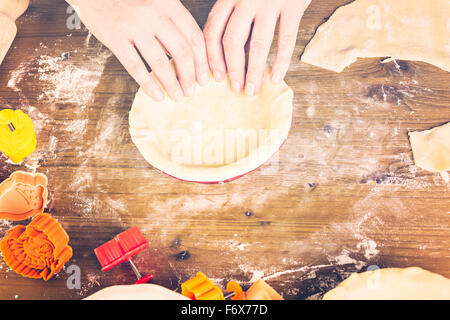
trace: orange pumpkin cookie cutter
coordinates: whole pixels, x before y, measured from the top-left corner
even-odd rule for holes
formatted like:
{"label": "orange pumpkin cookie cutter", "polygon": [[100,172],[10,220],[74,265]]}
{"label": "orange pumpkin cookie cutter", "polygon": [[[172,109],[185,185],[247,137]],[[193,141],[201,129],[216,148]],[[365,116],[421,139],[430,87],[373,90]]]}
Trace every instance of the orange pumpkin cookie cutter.
{"label": "orange pumpkin cookie cutter", "polygon": [[42,278],[46,281],[50,279],[53,275],[59,273],[65,264],[72,256],[72,248],[68,245],[69,237],[61,225],[52,217],[46,213],[40,213],[35,216],[28,226],[18,225],[9,230],[5,236],[0,242],[0,248],[5,262],[15,272],[25,277],[37,279]]}
{"label": "orange pumpkin cookie cutter", "polygon": [[33,174],[22,171],[16,171],[7,179],[0,184],[0,219],[7,219],[17,221],[26,219],[37,213],[42,213],[46,204],[48,194],[47,185],[48,181],[46,176],[44,174],[40,173]]}

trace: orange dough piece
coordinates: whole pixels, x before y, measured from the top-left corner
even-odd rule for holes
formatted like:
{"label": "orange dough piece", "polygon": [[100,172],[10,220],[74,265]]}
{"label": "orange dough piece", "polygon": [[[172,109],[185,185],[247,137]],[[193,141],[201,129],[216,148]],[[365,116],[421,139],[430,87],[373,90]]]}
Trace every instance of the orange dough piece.
{"label": "orange dough piece", "polygon": [[275,290],[264,281],[260,279],[260,280],[256,281],[246,292],[246,300],[284,300]]}
{"label": "orange dough piece", "polygon": [[46,176],[40,173],[34,174],[21,171],[16,171],[7,179],[0,184],[0,219],[7,219],[17,221],[26,219],[37,213],[42,213],[46,204],[48,195],[47,186],[48,181]]}
{"label": "orange dough piece", "polygon": [[64,265],[72,256],[72,248],[68,245],[69,237],[61,225],[52,217],[46,213],[39,213],[33,219],[28,226],[18,225],[9,230],[5,236],[0,242],[0,247],[4,260],[9,267],[17,273],[25,277],[37,279],[42,278],[46,281],[50,279],[53,275],[59,273]]}

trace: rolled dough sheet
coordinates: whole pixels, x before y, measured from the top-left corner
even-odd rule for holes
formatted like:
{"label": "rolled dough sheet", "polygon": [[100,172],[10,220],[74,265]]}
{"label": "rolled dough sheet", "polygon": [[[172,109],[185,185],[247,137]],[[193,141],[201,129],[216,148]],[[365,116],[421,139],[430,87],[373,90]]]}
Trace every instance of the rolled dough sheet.
{"label": "rolled dough sheet", "polygon": [[432,172],[445,172],[450,170],[450,122],[442,126],[429,130],[421,132],[410,132],[409,135],[415,162],[416,165],[425,170]]}
{"label": "rolled dough sheet", "polygon": [[140,89],[136,96],[129,116],[130,132],[132,139],[145,159],[156,168],[169,175],[185,181],[208,183],[226,182],[241,176],[258,168],[277,152],[287,137],[291,126],[293,114],[293,90],[285,83],[273,84],[270,79],[269,67],[266,71],[260,92],[255,97],[248,97],[243,93],[236,94],[231,88],[230,81],[217,82],[211,77],[209,84],[203,87],[198,86],[194,96],[184,98],[180,103],[167,98],[161,102],[155,102]]}
{"label": "rolled dough sheet", "polygon": [[84,299],[87,300],[189,300],[189,299],[176,292],[170,290],[161,286],[153,284],[136,284],[132,285],[120,285],[108,287],[101,290]]}
{"label": "rolled dough sheet", "polygon": [[360,58],[383,57],[390,57],[394,59],[420,61],[429,63],[450,72],[450,0],[356,0],[348,5],[338,8],[328,21],[319,27],[315,35],[306,48],[301,60],[307,63],[333,71],[340,72]]}
{"label": "rolled dough sheet", "polygon": [[352,275],[337,287],[324,295],[323,300],[446,300],[450,299],[450,280],[440,275],[416,267],[403,269],[395,268],[380,269]]}

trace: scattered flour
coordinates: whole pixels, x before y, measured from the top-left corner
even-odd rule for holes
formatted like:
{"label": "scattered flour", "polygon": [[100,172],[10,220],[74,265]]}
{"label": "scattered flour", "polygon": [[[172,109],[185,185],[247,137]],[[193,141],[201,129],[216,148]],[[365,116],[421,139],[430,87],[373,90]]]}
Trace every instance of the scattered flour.
{"label": "scattered flour", "polygon": [[[363,271],[365,267],[374,264],[380,252],[380,245],[373,239],[366,235],[369,230],[383,226],[384,222],[379,215],[380,207],[370,211],[366,208],[376,196],[370,194],[367,199],[355,204],[354,209],[355,217],[347,222],[334,223],[313,234],[304,240],[290,241],[280,250],[293,252],[297,252],[298,258],[282,258],[279,267],[266,265],[261,262],[248,262],[245,256],[236,251],[236,259],[240,261],[239,268],[235,273],[240,274],[245,274],[248,280],[238,281],[243,285],[250,285],[259,279],[270,282],[276,280],[279,287],[288,286],[293,283],[299,283],[316,278],[318,272],[335,272],[337,279],[333,281],[331,278],[324,282],[320,279],[320,286],[311,289],[312,295],[316,294],[318,290],[323,293],[335,287],[339,281],[347,277],[350,273]],[[283,293],[293,296],[302,293],[300,289],[293,290]],[[334,234],[334,241],[329,240]],[[337,234],[342,235],[336,238]]]}
{"label": "scattered flour", "polygon": [[64,121],[64,130],[78,139],[80,138],[80,136],[84,134],[86,130],[86,126],[88,122],[88,119],[84,119],[80,120],[68,120]]}
{"label": "scattered flour", "polygon": [[[16,92],[21,102],[20,108],[32,118],[37,136],[38,144],[36,150],[20,164],[34,172],[38,169],[43,161],[56,158],[58,149],[65,149],[70,146],[70,140],[78,141],[86,133],[88,121],[86,106],[91,102],[95,89],[98,85],[106,63],[111,55],[110,51],[98,46],[78,48],[71,53],[63,53],[57,56],[51,56],[45,53],[49,48],[41,43],[38,51],[43,53],[29,58],[10,73],[10,77],[7,86]],[[83,118],[75,120],[55,119],[56,111],[55,106],[64,104],[70,104],[76,114]],[[32,105],[29,101],[38,101],[42,104],[50,105],[45,114]],[[41,92],[28,89],[31,83],[39,84]],[[65,145],[59,145],[59,141],[66,141]],[[45,128],[45,136],[41,135]],[[57,128],[63,128],[62,132]]]}
{"label": "scattered flour", "polygon": [[[47,47],[41,44],[38,56],[31,57],[11,72],[7,86],[15,92],[20,100],[20,108],[32,118],[37,136],[38,144],[36,150],[19,164],[15,164],[2,155],[2,160],[6,166],[21,166],[32,172],[38,171],[40,166],[47,161],[54,161],[58,159],[58,153],[68,150],[78,152],[81,163],[70,175],[66,187],[74,193],[68,194],[57,184],[51,181],[52,186],[47,205],[47,211],[60,210],[69,199],[71,211],[86,218],[86,223],[100,217],[114,217],[114,221],[121,221],[121,214],[127,212],[127,205],[124,199],[98,195],[104,192],[96,182],[98,178],[91,168],[91,162],[97,158],[108,159],[124,139],[123,128],[123,116],[119,116],[109,109],[101,113],[101,117],[94,122],[94,140],[83,147],[80,143],[88,132],[89,126],[92,122],[89,116],[95,90],[99,83],[107,61],[112,54],[102,47],[92,47],[80,48],[68,54],[53,56],[45,53]],[[100,285],[100,280],[103,275],[88,273],[83,281],[81,290],[77,291],[77,295],[84,296]],[[66,105],[77,118],[65,119],[58,114],[59,106]],[[6,220],[0,220],[0,237],[13,225]],[[34,101],[48,106],[42,112],[34,105]],[[28,89],[30,83],[39,84],[41,91]],[[0,263],[3,274],[8,277],[9,268]],[[117,106],[117,99],[114,95],[108,103]],[[8,172],[16,169],[7,167]]]}
{"label": "scattered flour", "polygon": [[77,291],[78,296],[83,297],[87,296],[90,292],[92,295],[92,290],[100,286],[100,282],[99,280],[103,277],[102,275],[94,274],[87,274],[85,279],[83,280],[81,285],[81,289]]}
{"label": "scattered flour", "polygon": [[42,100],[49,103],[56,103],[60,104],[65,103],[80,106],[85,106],[91,99],[93,91],[98,84],[104,69],[106,62],[111,55],[110,51],[106,50],[101,51],[97,48],[93,49],[87,48],[88,53],[84,54],[85,58],[89,52],[90,53],[83,63],[76,63],[72,62],[72,58],[65,59],[61,56],[53,57],[45,54],[28,60],[20,64],[16,70],[12,71],[7,86],[16,91],[22,91],[24,84],[24,80],[31,78],[42,85],[43,91],[37,96],[38,100]]}

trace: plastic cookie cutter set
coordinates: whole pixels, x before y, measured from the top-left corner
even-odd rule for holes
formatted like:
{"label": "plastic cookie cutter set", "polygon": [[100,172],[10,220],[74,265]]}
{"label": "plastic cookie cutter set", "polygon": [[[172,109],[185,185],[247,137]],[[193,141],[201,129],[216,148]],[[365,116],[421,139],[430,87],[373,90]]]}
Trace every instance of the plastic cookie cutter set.
{"label": "plastic cookie cutter set", "polygon": [[182,295],[183,295],[193,300],[225,300],[229,299],[234,300],[284,300],[275,290],[262,280],[259,280],[252,285],[245,293],[242,288],[237,282],[233,281],[228,282],[226,289],[227,293],[224,295],[221,289],[217,286],[201,272],[198,272],[195,277],[187,281],[182,284]]}
{"label": "plastic cookie cutter set", "polygon": [[0,111],[0,150],[15,163],[19,163],[36,149],[36,135],[33,123],[30,117],[20,110],[4,109]]}
{"label": "plastic cookie cutter set", "polygon": [[131,259],[135,255],[144,250],[150,245],[137,227],[133,227],[119,234],[109,241],[94,250],[96,256],[102,267],[101,270],[105,272],[126,261],[129,263],[138,280],[133,284],[139,284],[146,283],[152,279],[151,273],[142,277],[138,269]]}
{"label": "plastic cookie cutter set", "polygon": [[0,242],[0,250],[6,264],[15,272],[25,277],[36,279],[43,278],[46,282],[55,274],[59,273],[65,264],[72,256],[72,248],[68,245],[70,238],[60,223],[49,214],[43,213],[47,200],[47,177],[40,173],[33,174],[22,171],[16,171],[7,179],[0,184],[0,219],[7,219],[15,221],[28,219],[29,217],[34,216],[32,220],[27,226],[21,225],[16,225],[9,230]]}
{"label": "plastic cookie cutter set", "polygon": [[48,193],[47,186],[48,181],[46,176],[44,174],[40,173],[33,174],[22,171],[16,171],[7,179],[0,184],[0,219],[7,219],[15,221],[24,220],[38,213],[43,213],[47,200]]}

